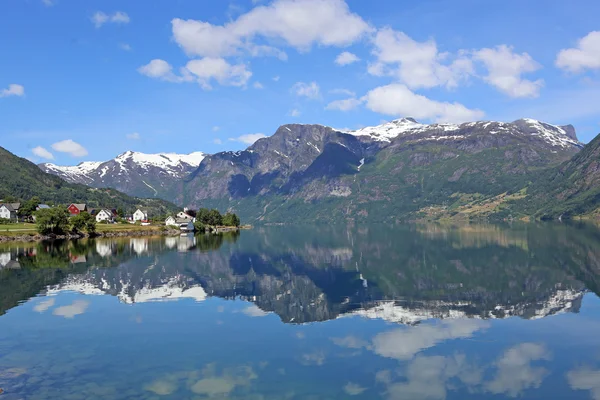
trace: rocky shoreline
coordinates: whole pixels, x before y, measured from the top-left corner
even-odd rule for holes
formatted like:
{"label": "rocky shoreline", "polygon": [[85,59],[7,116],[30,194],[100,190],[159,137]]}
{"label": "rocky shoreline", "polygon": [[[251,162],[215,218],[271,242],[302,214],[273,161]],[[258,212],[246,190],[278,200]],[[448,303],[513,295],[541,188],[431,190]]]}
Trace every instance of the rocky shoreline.
{"label": "rocky shoreline", "polygon": [[4,236],[0,235],[0,242],[31,242],[47,240],[71,240],[89,238],[133,237],[156,236],[174,236],[182,234],[180,230],[172,229],[166,230],[131,231],[105,232],[98,232],[92,235],[84,233],[78,234],[56,235],[52,234],[48,235],[30,234],[11,236]]}

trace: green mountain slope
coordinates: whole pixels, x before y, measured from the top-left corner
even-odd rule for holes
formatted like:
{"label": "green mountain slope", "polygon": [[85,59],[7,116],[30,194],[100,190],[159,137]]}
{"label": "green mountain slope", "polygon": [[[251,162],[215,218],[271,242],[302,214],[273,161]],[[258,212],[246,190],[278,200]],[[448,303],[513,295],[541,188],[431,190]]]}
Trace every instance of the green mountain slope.
{"label": "green mountain slope", "polygon": [[141,199],[128,196],[113,189],[93,189],[84,185],[68,183],[56,176],[44,172],[35,164],[25,159],[16,156],[0,146],[0,198],[11,196],[24,200],[37,196],[43,202],[58,204],[85,203],[92,207],[102,206],[107,207],[121,208],[126,211],[131,211],[141,207],[149,210],[151,214],[162,214],[176,209],[175,205],[166,201],[154,199]]}

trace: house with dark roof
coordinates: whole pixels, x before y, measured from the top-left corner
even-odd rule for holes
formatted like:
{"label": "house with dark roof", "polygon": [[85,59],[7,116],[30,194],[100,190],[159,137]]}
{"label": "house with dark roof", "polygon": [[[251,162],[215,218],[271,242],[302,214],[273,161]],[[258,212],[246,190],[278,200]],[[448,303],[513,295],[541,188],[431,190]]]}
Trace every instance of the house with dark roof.
{"label": "house with dark roof", "polygon": [[11,203],[3,203],[5,204],[0,204],[0,218],[9,220],[14,221],[18,221],[18,214],[17,216],[18,207],[16,210]]}

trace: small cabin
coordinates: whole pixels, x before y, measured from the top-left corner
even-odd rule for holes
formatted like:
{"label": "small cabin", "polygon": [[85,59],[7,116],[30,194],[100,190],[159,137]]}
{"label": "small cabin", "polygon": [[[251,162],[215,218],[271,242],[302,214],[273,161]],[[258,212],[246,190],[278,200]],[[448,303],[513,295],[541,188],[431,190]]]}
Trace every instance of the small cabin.
{"label": "small cabin", "polygon": [[135,222],[139,221],[142,222],[148,222],[148,214],[147,212],[140,209],[137,209],[133,214],[133,218],[131,219]]}
{"label": "small cabin", "polygon": [[78,215],[82,212],[83,212],[87,211],[87,207],[86,204],[77,203],[73,203],[68,206],[68,210],[70,214],[70,216],[74,216]]}
{"label": "small cabin", "polygon": [[170,216],[166,218],[165,223],[166,226],[176,226],[177,224],[176,219],[172,216]]}

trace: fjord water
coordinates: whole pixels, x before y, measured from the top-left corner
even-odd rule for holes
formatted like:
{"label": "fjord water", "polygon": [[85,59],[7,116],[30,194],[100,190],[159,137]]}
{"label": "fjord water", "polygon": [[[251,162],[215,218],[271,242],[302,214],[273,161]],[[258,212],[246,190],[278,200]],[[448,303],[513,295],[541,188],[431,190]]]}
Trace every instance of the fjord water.
{"label": "fjord water", "polygon": [[587,224],[435,225],[304,227],[268,227],[217,236],[189,236],[1,245],[0,250],[0,386],[3,399],[361,399],[473,399],[477,398],[576,399],[600,399],[600,229]]}

